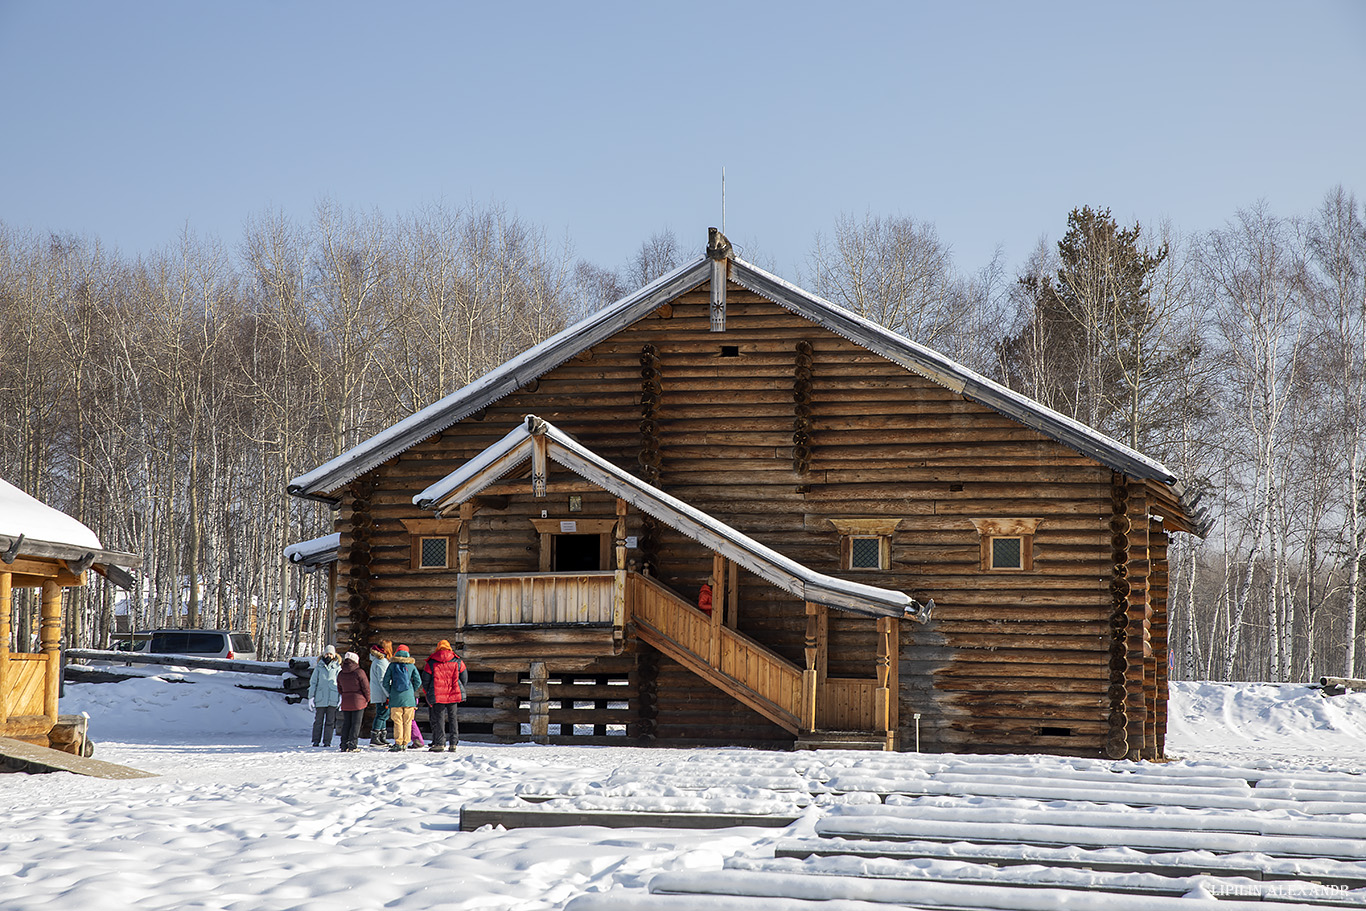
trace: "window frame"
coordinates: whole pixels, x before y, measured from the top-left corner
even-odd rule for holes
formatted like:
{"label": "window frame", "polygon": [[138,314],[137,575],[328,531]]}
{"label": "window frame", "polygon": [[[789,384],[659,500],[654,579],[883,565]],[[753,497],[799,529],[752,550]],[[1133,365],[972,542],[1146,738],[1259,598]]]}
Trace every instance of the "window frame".
{"label": "window frame", "polygon": [[[1001,573],[1021,573],[1034,571],[1034,536],[1042,519],[1012,518],[971,519],[980,537],[980,564],[982,572]],[[996,565],[995,541],[1005,539],[1018,539],[1020,546],[1020,557],[1018,565]]]}
{"label": "window frame", "polygon": [[[869,518],[830,518],[830,522],[840,534],[839,559],[841,570],[854,573],[867,573],[886,572],[891,569],[891,538],[901,520],[897,517],[873,517]],[[878,566],[855,566],[853,558],[854,540],[876,540],[878,544]]]}
{"label": "window frame", "polygon": [[[400,520],[410,537],[410,570],[422,572],[437,572],[450,571],[456,568],[453,562],[454,541],[459,531],[459,519],[407,519]],[[446,544],[446,560],[443,566],[427,566],[423,564],[423,540],[442,538]]]}
{"label": "window frame", "polygon": [[[450,558],[451,554],[450,535],[414,535],[414,552],[415,569],[422,570],[450,570]],[[428,541],[441,541],[444,546],[444,561],[439,565],[426,563],[426,545]]]}

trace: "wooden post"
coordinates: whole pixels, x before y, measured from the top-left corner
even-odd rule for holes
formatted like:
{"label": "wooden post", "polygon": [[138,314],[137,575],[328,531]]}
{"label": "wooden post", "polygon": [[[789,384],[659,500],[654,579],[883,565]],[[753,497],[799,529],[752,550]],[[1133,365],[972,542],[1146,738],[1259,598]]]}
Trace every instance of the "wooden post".
{"label": "wooden post", "polygon": [[738,629],[738,598],[739,576],[738,567],[732,566],[728,575],[728,590],[727,599],[728,609],[726,615],[726,625],[733,629]]}
{"label": "wooden post", "polygon": [[801,713],[800,726],[804,731],[815,731],[817,721],[817,667],[819,615],[819,606],[810,602],[806,602],[806,633],[804,647],[805,667],[802,673]]}
{"label": "wooden post", "polygon": [[12,578],[10,572],[0,569],[0,730],[3,730],[9,719],[9,688],[10,654],[9,643],[11,631],[12,593]]}
{"label": "wooden post", "polygon": [[531,735],[534,742],[542,744],[548,743],[549,694],[548,689],[548,670],[545,662],[533,662],[530,666],[530,721]]}
{"label": "wooden post", "polygon": [[901,619],[897,618],[888,618],[888,652],[889,662],[888,685],[888,722],[886,750],[890,751],[896,749],[896,737],[900,724],[899,717],[900,695],[899,682],[900,636]]}
{"label": "wooden post", "polygon": [[627,502],[620,498],[616,498],[616,513],[617,519],[614,530],[615,560],[615,569],[621,571],[626,569],[626,528]]}
{"label": "wooden post", "polygon": [[877,621],[878,652],[876,666],[877,689],[875,695],[874,720],[878,731],[888,732],[890,719],[890,635],[892,618],[880,617]]}
{"label": "wooden post", "polygon": [[46,659],[46,674],[44,689],[44,715],[55,725],[58,713],[58,696],[61,677],[60,658],[61,612],[62,587],[54,580],[44,580],[42,587],[40,634],[40,648]]}
{"label": "wooden post", "polygon": [[709,663],[714,668],[719,668],[721,663],[721,629],[723,624],[724,606],[724,578],[726,562],[725,558],[718,554],[714,554],[712,573],[712,610],[710,616],[710,648]]}
{"label": "wooden post", "polygon": [[823,685],[828,676],[829,607],[820,603],[817,607],[816,658],[816,669],[818,682]]}
{"label": "wooden post", "polygon": [[468,501],[460,504],[459,515],[460,520],[457,535],[457,570],[461,573],[469,573],[470,531],[469,526],[474,514],[474,504]]}

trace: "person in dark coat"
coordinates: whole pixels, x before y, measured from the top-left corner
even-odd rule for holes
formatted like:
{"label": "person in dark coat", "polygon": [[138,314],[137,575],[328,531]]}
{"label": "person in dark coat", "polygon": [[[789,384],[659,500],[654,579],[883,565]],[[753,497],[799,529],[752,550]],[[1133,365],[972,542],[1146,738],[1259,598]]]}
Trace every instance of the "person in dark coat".
{"label": "person in dark coat", "polygon": [[426,691],[432,727],[432,741],[428,751],[439,752],[443,750],[455,752],[459,739],[456,706],[464,701],[468,680],[467,667],[459,655],[454,652],[448,641],[443,639],[427,660],[422,669],[422,679]]}
{"label": "person in dark coat", "polygon": [[343,659],[337,678],[341,719],[340,730],[340,750],[344,752],[358,751],[358,740],[364,712],[369,701],[370,683],[364,670],[360,666],[358,653],[348,651]]}

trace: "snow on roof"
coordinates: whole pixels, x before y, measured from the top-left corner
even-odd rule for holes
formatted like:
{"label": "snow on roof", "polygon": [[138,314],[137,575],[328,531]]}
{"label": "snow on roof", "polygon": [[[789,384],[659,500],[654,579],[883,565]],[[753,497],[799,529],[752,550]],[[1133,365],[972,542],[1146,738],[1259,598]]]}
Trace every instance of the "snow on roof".
{"label": "snow on roof", "polygon": [[295,543],[285,548],[282,555],[292,563],[307,565],[336,561],[340,543],[340,532],[327,535]]}
{"label": "snow on roof", "polygon": [[547,457],[703,544],[719,551],[762,578],[800,598],[859,613],[927,620],[930,608],[901,592],[831,577],[804,566],[736,530],[716,518],[621,470],[543,419],[529,414],[525,421],[460,468],[416,495],[412,502],[423,509],[435,509],[476,495],[531,457],[533,437],[544,436],[548,442]]}
{"label": "snow on roof", "polygon": [[4,480],[0,478],[0,534],[13,539],[23,535],[27,540],[44,542],[99,551],[103,549],[100,540],[91,529],[72,517],[43,503]]}
{"label": "snow on roof", "polygon": [[[977,373],[943,355],[800,288],[752,264],[731,255],[728,272],[729,280],[823,327],[926,378],[974,400],[1132,478],[1157,481],[1170,487],[1198,531],[1206,525],[1172,472],[1162,464],[1089,427]],[[710,278],[710,261],[704,255],[554,336],[480,378],[291,482],[287,488],[293,495],[323,497],[340,486],[521,387],[653,311],[657,306],[702,284]]]}

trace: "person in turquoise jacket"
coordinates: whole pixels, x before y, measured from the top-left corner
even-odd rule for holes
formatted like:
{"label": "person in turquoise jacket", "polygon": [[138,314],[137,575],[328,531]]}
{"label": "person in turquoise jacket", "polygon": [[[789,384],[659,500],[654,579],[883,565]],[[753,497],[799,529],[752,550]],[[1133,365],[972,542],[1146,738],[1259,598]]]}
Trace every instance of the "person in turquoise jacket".
{"label": "person in turquoise jacket", "polygon": [[388,694],[394,732],[394,742],[390,747],[390,751],[401,751],[407,749],[411,738],[411,730],[421,678],[407,646],[401,644],[396,648],[394,657],[384,675],[384,686]]}
{"label": "person in turquoise jacket", "polygon": [[312,746],[329,747],[335,727],[340,700],[337,679],[340,668],[340,660],[333,645],[327,644],[320,659],[316,662],[310,678],[309,693],[309,706],[316,712],[312,732]]}

